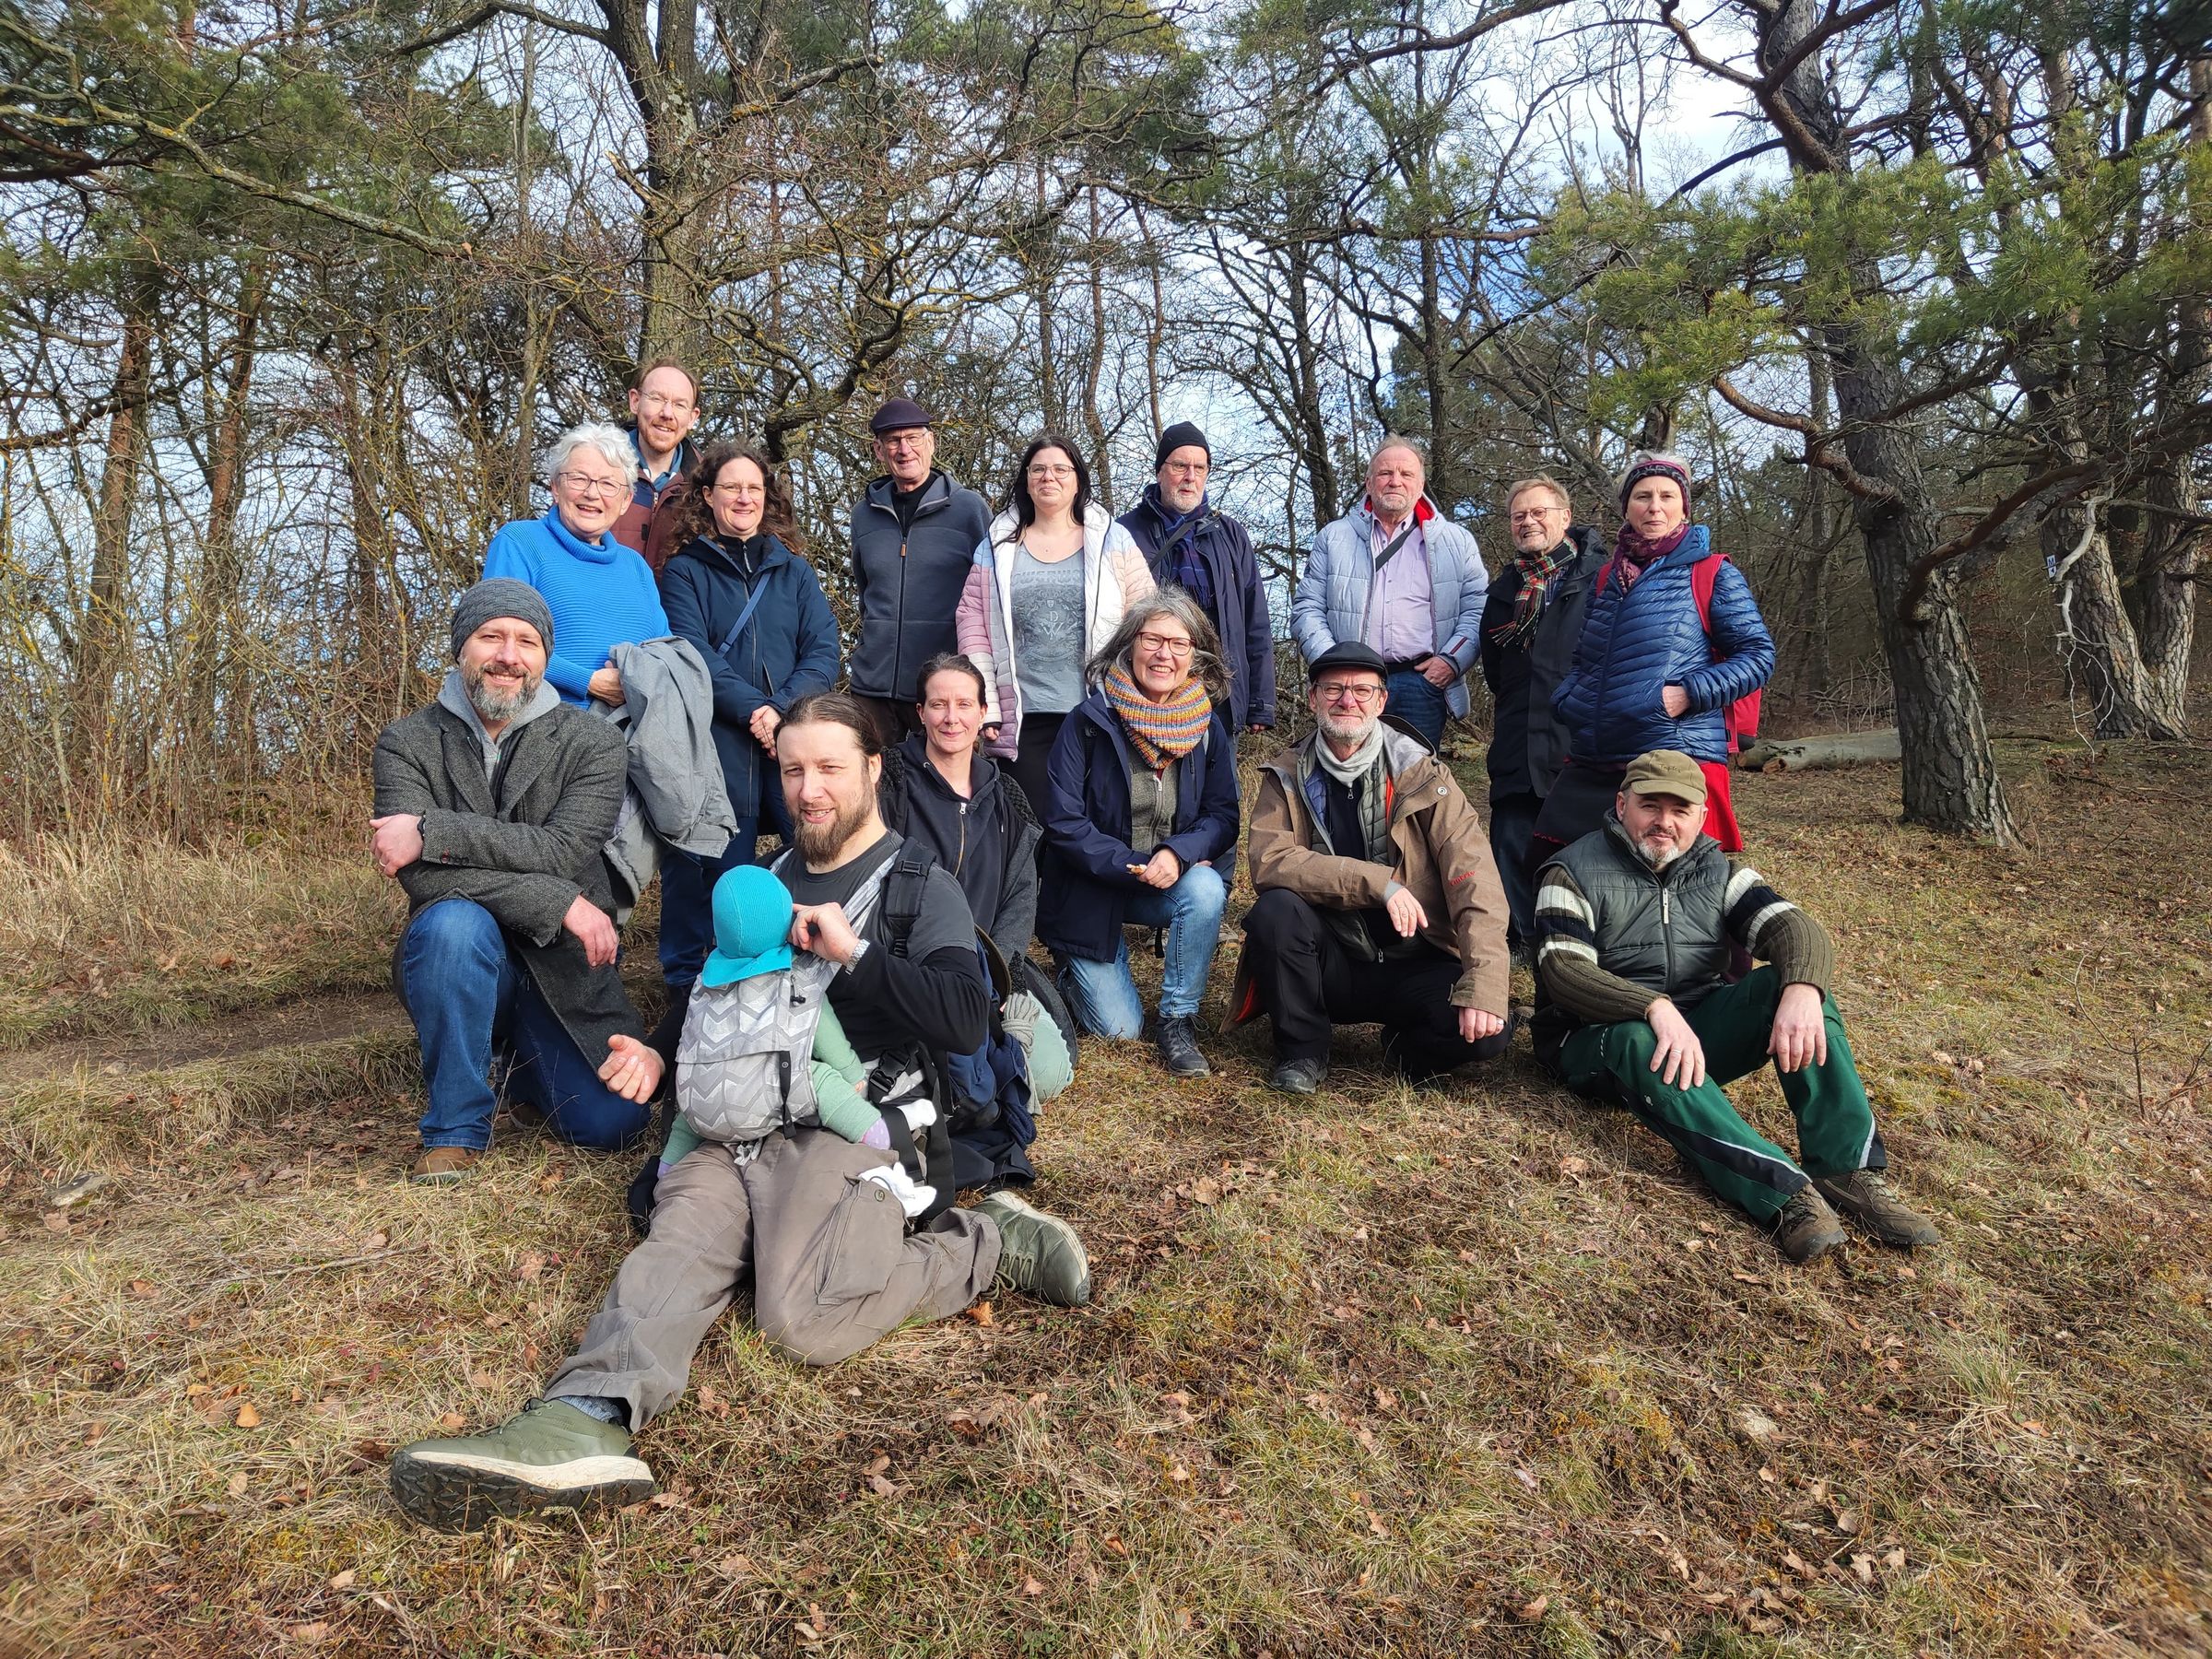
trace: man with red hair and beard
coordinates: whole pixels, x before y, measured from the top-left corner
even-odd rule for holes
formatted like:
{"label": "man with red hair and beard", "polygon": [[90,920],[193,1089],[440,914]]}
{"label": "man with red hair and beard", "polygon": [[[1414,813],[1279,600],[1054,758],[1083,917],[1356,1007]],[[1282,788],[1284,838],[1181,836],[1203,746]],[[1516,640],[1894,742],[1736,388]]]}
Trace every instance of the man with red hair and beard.
{"label": "man with red hair and beard", "polygon": [[[681,1397],[696,1349],[749,1272],[756,1323],[766,1340],[805,1363],[823,1366],[857,1353],[901,1324],[955,1315],[997,1281],[1061,1305],[1081,1305],[1089,1297],[1089,1265],[1073,1228],[1002,1192],[971,1209],[949,1209],[912,1231],[892,1183],[879,1180],[895,1157],[802,1119],[748,1142],[703,1141],[659,1177],[647,1237],[626,1258],[576,1353],[556,1369],[541,1398],[489,1434],[404,1446],[391,1460],[391,1489],[406,1514],[435,1528],[476,1530],[496,1516],[638,1502],[655,1490],[651,1469],[631,1452],[631,1435]],[[942,868],[930,867],[917,910],[896,939],[888,934],[883,878],[907,844],[877,814],[882,741],[871,715],[849,694],[819,693],[794,701],[777,732],[777,754],[796,847],[773,867],[795,900],[789,945],[837,967],[826,996],[853,1048],[873,1067],[867,1096],[891,1117],[921,1050],[968,1052],[984,1040],[989,994],[962,889]]]}

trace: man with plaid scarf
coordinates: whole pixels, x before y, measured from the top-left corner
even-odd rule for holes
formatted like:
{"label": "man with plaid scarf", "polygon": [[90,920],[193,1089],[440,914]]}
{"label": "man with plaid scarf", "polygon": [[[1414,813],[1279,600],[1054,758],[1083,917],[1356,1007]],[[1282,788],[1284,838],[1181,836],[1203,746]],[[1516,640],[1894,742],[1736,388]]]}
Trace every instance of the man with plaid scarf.
{"label": "man with plaid scarf", "polygon": [[1277,1060],[1269,1085],[1283,1093],[1312,1093],[1325,1076],[1335,1025],[1379,1022],[1388,1062],[1416,1085],[1432,1086],[1459,1065],[1500,1054],[1510,1041],[1505,900],[1480,819],[1457,781],[1418,733],[1382,715],[1388,698],[1385,661],[1368,645],[1342,641],[1312,660],[1308,698],[1317,730],[1286,757],[1262,769],[1249,849],[1257,900],[1248,913],[1230,1023],[1267,1014],[1273,1021]]}

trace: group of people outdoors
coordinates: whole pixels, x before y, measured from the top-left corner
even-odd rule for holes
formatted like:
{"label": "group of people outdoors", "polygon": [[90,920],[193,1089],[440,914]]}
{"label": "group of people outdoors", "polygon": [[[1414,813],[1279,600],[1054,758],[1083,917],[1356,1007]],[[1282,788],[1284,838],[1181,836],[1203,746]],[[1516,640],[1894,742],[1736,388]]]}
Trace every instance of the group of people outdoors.
{"label": "group of people outdoors", "polygon": [[[637,1501],[653,1489],[632,1437],[680,1397],[697,1346],[747,1280],[763,1337],[807,1364],[834,1363],[906,1322],[949,1317],[997,1285],[1066,1307],[1088,1301],[1091,1273],[1077,1230],[1028,1200],[1039,1110],[1068,1085],[1084,1040],[1151,1040],[1169,1078],[1208,1076],[1202,1015],[1242,850],[1253,893],[1223,1023],[1270,1022],[1268,1087],[1296,1100],[1327,1078],[1338,1027],[1378,1026],[1386,1065],[1423,1091],[1505,1054],[1525,1023],[1540,1064],[1577,1094],[1634,1112],[1800,1263],[1843,1242],[1840,1214],[1897,1248],[1934,1242],[1934,1228],[1898,1196],[1833,999],[1829,935],[1743,858],[1727,771],[1775,658],[1749,584],[1690,520],[1690,470],[1671,453],[1631,458],[1611,541],[1576,522],[1567,490],[1547,476],[1515,483],[1503,504],[1513,548],[1492,582],[1472,535],[1430,501],[1419,445],[1393,436],[1372,452],[1359,504],[1320,529],[1288,606],[1312,729],[1296,743],[1250,745],[1257,788],[1240,783],[1240,735],[1278,724],[1275,638],[1267,591],[1246,528],[1213,503],[1209,441],[1189,422],[1159,433],[1152,483],[1119,519],[1094,497],[1087,456],[1058,432],[1027,444],[998,511],[937,466],[931,413],[893,397],[870,423],[879,471],[849,513],[856,635],[843,641],[774,465],[753,446],[695,441],[700,388],[683,364],[655,361],[637,377],[629,424],[576,427],[550,453],[547,514],[500,529],[451,619],[452,666],[435,700],[387,727],[375,750],[374,858],[410,900],[394,982],[420,1037],[427,1102],[414,1181],[461,1182],[487,1153],[500,1106],[586,1147],[644,1149],[630,1207],[641,1235],[579,1346],[522,1414],[484,1435],[418,1441],[394,1455],[392,1489],[410,1516],[452,1528],[551,1506]],[[665,1013],[649,1030],[620,975],[621,925],[657,870]],[[1478,668],[1494,702],[1487,801],[1477,804],[1441,752]],[[1724,1085],[1771,1062],[1798,1125],[1796,1159],[1746,1123]],[[1132,928],[1162,958],[1152,1018],[1130,963]],[[1534,970],[1531,1002],[1515,1006],[1515,965]]]}

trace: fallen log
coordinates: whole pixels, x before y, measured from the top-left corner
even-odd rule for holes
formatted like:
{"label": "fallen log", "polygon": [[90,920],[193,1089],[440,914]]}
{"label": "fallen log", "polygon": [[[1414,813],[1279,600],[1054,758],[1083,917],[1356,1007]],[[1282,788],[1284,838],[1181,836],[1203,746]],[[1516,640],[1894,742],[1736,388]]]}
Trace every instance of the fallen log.
{"label": "fallen log", "polygon": [[1900,735],[1896,727],[1870,732],[1820,735],[1791,740],[1761,740],[1742,751],[1735,759],[1737,768],[1769,773],[1900,760],[1901,752]]}

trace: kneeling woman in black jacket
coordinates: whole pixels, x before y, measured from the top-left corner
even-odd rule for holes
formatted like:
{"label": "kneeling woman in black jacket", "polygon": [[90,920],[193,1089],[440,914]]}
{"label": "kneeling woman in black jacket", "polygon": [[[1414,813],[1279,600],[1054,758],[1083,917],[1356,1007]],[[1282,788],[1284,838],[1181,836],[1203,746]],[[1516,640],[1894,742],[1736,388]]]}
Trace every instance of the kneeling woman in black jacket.
{"label": "kneeling woman in black jacket", "polygon": [[959,880],[978,924],[1008,960],[1028,952],[1037,910],[1039,829],[1011,775],[977,747],[985,711],[985,683],[980,668],[965,655],[947,652],[928,659],[920,672],[917,704],[922,728],[887,754],[879,791],[880,808],[888,826],[932,847],[941,865]]}
{"label": "kneeling woman in black jacket", "polygon": [[1039,935],[1061,963],[1063,990],[1084,1030],[1129,1040],[1142,1035],[1144,1010],[1131,974],[1124,932],[1129,924],[1167,929],[1157,1039],[1163,1064],[1176,1077],[1207,1076],[1194,1028],[1216,950],[1241,825],[1234,739],[1225,724],[1225,679],[1216,631],[1201,608],[1182,590],[1169,586],[1134,600],[1110,640],[1087,666],[1090,692],[1062,726],[1048,762]]}

